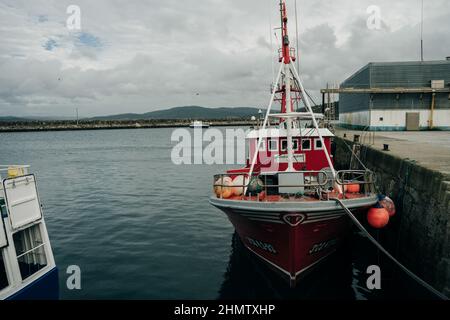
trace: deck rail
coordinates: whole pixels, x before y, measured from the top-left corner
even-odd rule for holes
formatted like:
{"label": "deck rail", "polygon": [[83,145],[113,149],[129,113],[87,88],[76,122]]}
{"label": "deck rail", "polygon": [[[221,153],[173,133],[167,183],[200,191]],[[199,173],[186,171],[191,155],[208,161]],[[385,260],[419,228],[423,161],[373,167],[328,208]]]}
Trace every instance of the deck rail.
{"label": "deck rail", "polygon": [[[332,177],[330,172],[321,170],[317,171],[299,171],[295,172],[303,175],[303,181],[293,184],[268,183],[268,176],[271,174],[263,173],[253,173],[250,179],[247,173],[218,174],[214,175],[214,180],[213,185],[215,192],[217,187],[220,192],[216,192],[217,197],[223,199],[224,195],[223,188],[228,188],[240,191],[238,195],[243,199],[248,195],[254,195],[258,196],[263,190],[267,195],[268,189],[291,188],[304,188],[303,194],[315,194],[322,200],[329,200],[329,194],[336,191],[336,186],[341,186],[342,192],[344,196],[348,193],[359,193],[370,194],[375,192],[374,181],[374,175],[372,171],[368,170],[341,170],[336,172],[336,179]],[[356,192],[347,191],[349,185],[358,186]],[[241,177],[242,184],[234,182],[237,177]],[[253,191],[256,187],[257,191]],[[231,176],[234,178],[231,181]]]}
{"label": "deck rail", "polygon": [[22,176],[28,174],[29,172],[30,165],[0,165],[0,181],[5,178],[12,177]]}

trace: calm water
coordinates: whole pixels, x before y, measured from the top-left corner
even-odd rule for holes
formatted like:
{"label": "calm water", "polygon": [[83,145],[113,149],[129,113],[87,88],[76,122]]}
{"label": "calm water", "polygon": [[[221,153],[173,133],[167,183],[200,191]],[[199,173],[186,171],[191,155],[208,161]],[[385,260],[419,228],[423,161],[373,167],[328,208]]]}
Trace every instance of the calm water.
{"label": "calm water", "polygon": [[[0,164],[30,164],[37,175],[39,190],[57,264],[60,269],[61,296],[65,299],[200,299],[231,298],[274,298],[313,299],[317,298],[360,299],[426,297],[425,293],[385,262],[365,239],[355,234],[349,247],[304,281],[300,289],[289,290],[275,278],[257,261],[248,255],[235,238],[232,226],[223,214],[208,203],[213,174],[224,170],[224,166],[193,165],[189,166],[176,166],[171,163],[171,129],[145,129],[141,130],[112,130],[98,131],[19,133],[0,134]],[[382,290],[371,292],[365,289],[366,269],[369,264],[384,264]],[[82,290],[69,291],[66,287],[66,267],[77,264],[82,270]]]}

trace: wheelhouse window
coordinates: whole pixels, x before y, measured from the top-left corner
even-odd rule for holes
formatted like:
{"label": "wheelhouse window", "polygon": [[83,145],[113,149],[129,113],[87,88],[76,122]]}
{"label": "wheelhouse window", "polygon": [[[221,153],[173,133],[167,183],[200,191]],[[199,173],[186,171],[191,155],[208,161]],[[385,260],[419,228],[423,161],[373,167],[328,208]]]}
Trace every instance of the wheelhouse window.
{"label": "wheelhouse window", "polygon": [[299,150],[298,139],[292,139],[293,147],[293,151],[297,151]]}
{"label": "wheelhouse window", "polygon": [[2,250],[0,250],[0,291],[5,288],[8,287],[9,284],[7,275],[6,270],[5,263],[4,263]]}
{"label": "wheelhouse window", "polygon": [[269,139],[268,141],[269,151],[274,152],[278,151],[278,140],[274,139]]}
{"label": "wheelhouse window", "polygon": [[[287,144],[287,139],[282,139],[281,142],[281,151],[287,151],[287,147],[288,143]],[[292,138],[292,145],[293,151],[298,151],[298,140],[294,138]]]}
{"label": "wheelhouse window", "polygon": [[287,141],[286,139],[282,139],[281,142],[281,151],[287,151]]}
{"label": "wheelhouse window", "polygon": [[302,149],[303,151],[307,151],[311,150],[311,140],[309,139],[302,139]]}
{"label": "wheelhouse window", "polygon": [[[264,151],[262,152],[266,151],[266,140],[264,139],[262,139],[261,144],[259,150],[260,151]],[[256,144],[255,148],[257,148],[259,140],[259,139],[256,140]]]}
{"label": "wheelhouse window", "polygon": [[45,253],[45,244],[42,239],[40,228],[40,223],[31,227],[16,233],[13,236],[17,259],[19,264],[20,272],[23,280],[31,276],[43,268],[47,265],[47,261]]}
{"label": "wheelhouse window", "polygon": [[314,148],[317,150],[323,150],[323,148],[322,141],[319,139],[315,139],[315,144]]}

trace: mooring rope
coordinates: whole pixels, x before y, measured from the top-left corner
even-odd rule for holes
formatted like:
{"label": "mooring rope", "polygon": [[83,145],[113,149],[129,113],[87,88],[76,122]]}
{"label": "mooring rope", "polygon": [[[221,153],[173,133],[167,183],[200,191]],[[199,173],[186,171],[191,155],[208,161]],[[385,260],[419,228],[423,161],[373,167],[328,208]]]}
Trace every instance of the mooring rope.
{"label": "mooring rope", "polygon": [[396,264],[407,274],[416,281],[431,292],[440,298],[444,300],[449,300],[445,295],[438,291],[426,282],[420,278],[402,264],[385,249],[380,243],[375,240],[359,221],[345,205],[340,199],[336,198],[330,198],[330,200],[336,201],[344,210],[355,224],[377,248],[381,251]]}

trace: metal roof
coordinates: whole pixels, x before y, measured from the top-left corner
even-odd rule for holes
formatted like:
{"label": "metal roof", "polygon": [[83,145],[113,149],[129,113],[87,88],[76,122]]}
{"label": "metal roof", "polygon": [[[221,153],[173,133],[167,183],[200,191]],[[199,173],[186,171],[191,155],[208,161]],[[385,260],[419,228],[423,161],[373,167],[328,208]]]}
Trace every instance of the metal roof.
{"label": "metal roof", "polygon": [[[246,139],[252,139],[259,138],[260,134],[260,130],[263,138],[272,137],[287,137],[287,130],[278,128],[267,128],[265,129],[258,129],[250,131],[247,135]],[[301,129],[297,128],[292,130],[292,137],[298,137],[300,136],[305,137],[319,137],[317,129],[313,128],[303,128]],[[320,128],[320,134],[324,137],[333,137],[334,135],[329,129],[325,128]]]}

